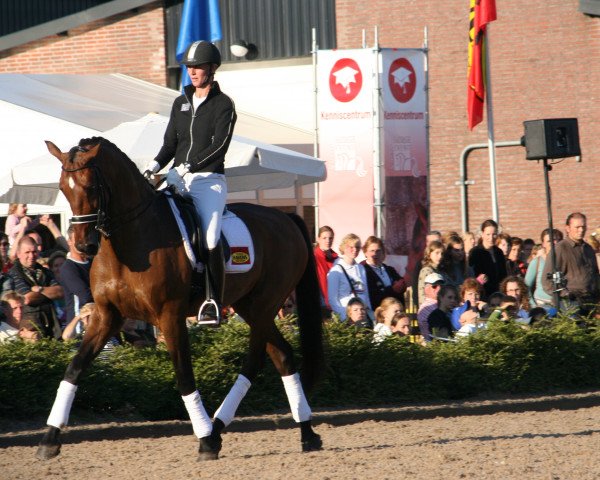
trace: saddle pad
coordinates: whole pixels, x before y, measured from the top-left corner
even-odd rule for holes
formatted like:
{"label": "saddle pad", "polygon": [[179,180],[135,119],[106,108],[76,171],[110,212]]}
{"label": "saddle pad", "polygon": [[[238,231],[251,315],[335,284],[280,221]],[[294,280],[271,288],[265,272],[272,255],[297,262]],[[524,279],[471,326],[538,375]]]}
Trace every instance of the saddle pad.
{"label": "saddle pad", "polygon": [[[226,273],[243,273],[248,271],[253,267],[255,257],[253,243],[248,228],[240,218],[230,211],[226,211],[222,218],[222,232],[230,246],[230,257],[227,261],[225,267]],[[193,251],[185,226],[175,202],[170,195],[167,195],[168,202],[172,210],[182,237],[184,249],[193,269],[203,272],[204,266],[196,257]]]}

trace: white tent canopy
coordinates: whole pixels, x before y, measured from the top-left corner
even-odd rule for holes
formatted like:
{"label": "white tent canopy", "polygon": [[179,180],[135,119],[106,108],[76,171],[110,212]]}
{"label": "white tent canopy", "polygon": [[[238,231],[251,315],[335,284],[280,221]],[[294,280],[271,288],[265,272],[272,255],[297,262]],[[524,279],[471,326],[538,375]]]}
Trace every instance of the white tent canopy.
{"label": "white tent canopy", "polygon": [[[122,75],[46,75],[0,74],[0,128],[3,144],[0,160],[0,201],[54,205],[57,197],[58,162],[46,152],[44,140],[51,140],[64,151],[69,149],[83,138],[100,134],[111,140],[141,166],[158,152],[172,103],[179,92]],[[253,138],[234,137],[226,162],[229,190],[233,192],[286,187],[311,183],[325,179],[324,162],[297,152],[310,152],[312,148],[312,132],[238,111],[236,133]],[[118,131],[123,130],[127,132],[136,127],[136,121],[144,125],[148,132],[135,142]],[[281,148],[282,144],[294,150]],[[278,143],[279,147],[268,143]]]}
{"label": "white tent canopy", "polygon": [[[301,185],[323,180],[326,176],[325,162],[291,150],[255,141],[234,135],[226,158],[225,167],[228,180],[228,191],[233,192],[289,187],[297,184]],[[28,161],[14,166],[5,174],[0,175],[0,201],[10,203],[54,204],[58,194],[58,182],[60,175],[60,162],[47,153]],[[162,139],[168,120],[166,116],[155,114],[149,114],[135,121],[124,123],[101,134],[116,145],[132,159],[141,171],[149,160],[153,159],[162,144]],[[57,145],[64,151],[70,149],[72,145]]]}

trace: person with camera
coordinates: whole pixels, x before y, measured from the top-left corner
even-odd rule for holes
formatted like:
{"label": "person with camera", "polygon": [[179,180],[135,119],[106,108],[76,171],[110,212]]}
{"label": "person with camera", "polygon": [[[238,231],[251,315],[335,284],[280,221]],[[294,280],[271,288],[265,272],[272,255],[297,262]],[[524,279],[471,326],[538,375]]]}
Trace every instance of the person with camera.
{"label": "person with camera", "polygon": [[[580,314],[586,315],[596,310],[600,299],[599,283],[600,275],[594,249],[584,241],[587,228],[587,218],[582,212],[570,213],[566,220],[566,237],[554,247],[556,270],[559,274],[559,295],[561,299],[561,308],[578,308]],[[544,289],[551,297],[555,292],[554,268],[551,256],[548,256],[544,266],[542,277]]]}

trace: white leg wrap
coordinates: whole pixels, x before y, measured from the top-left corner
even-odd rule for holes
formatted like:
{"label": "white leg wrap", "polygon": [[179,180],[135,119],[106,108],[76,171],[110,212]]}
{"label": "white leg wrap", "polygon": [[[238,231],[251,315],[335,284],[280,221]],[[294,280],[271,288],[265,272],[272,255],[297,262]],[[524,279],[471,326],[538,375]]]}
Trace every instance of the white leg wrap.
{"label": "white leg wrap", "polygon": [[214,417],[220,419],[226,427],[234,420],[236,411],[251,385],[251,382],[244,376],[240,374],[225,399],[215,413]]}
{"label": "white leg wrap", "polygon": [[293,375],[282,377],[283,382],[290,406],[293,418],[297,422],[301,422],[310,420],[312,413],[307,401],[300,381],[300,377],[298,373],[293,374]]}
{"label": "white leg wrap", "polygon": [[192,423],[194,433],[199,439],[210,435],[212,431],[212,424],[211,420],[207,414],[201,400],[201,396],[197,390],[192,393],[182,397]]}
{"label": "white leg wrap", "polygon": [[64,380],[60,383],[54,403],[47,421],[47,425],[61,429],[68,424],[68,420],[73,401],[78,387]]}

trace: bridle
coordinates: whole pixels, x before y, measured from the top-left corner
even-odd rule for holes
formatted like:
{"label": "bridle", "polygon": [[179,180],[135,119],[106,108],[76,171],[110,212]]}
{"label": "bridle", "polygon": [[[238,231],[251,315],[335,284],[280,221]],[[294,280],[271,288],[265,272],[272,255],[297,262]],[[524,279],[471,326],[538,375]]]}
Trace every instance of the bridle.
{"label": "bridle", "polygon": [[[74,168],[65,168],[64,164],[61,170],[68,173],[72,173],[88,169],[92,169],[94,177],[94,183],[98,188],[99,192],[98,197],[98,209],[96,213],[73,215],[70,220],[71,225],[77,225],[95,223],[95,229],[105,237],[110,237],[113,232],[121,226],[133,220],[142,214],[154,202],[154,197],[147,202],[142,202],[132,209],[122,215],[118,215],[116,218],[111,220],[107,213],[107,209],[110,198],[110,190],[106,185],[103,177],[97,165],[92,160],[84,165]],[[77,147],[78,151],[87,152],[83,147]]]}

